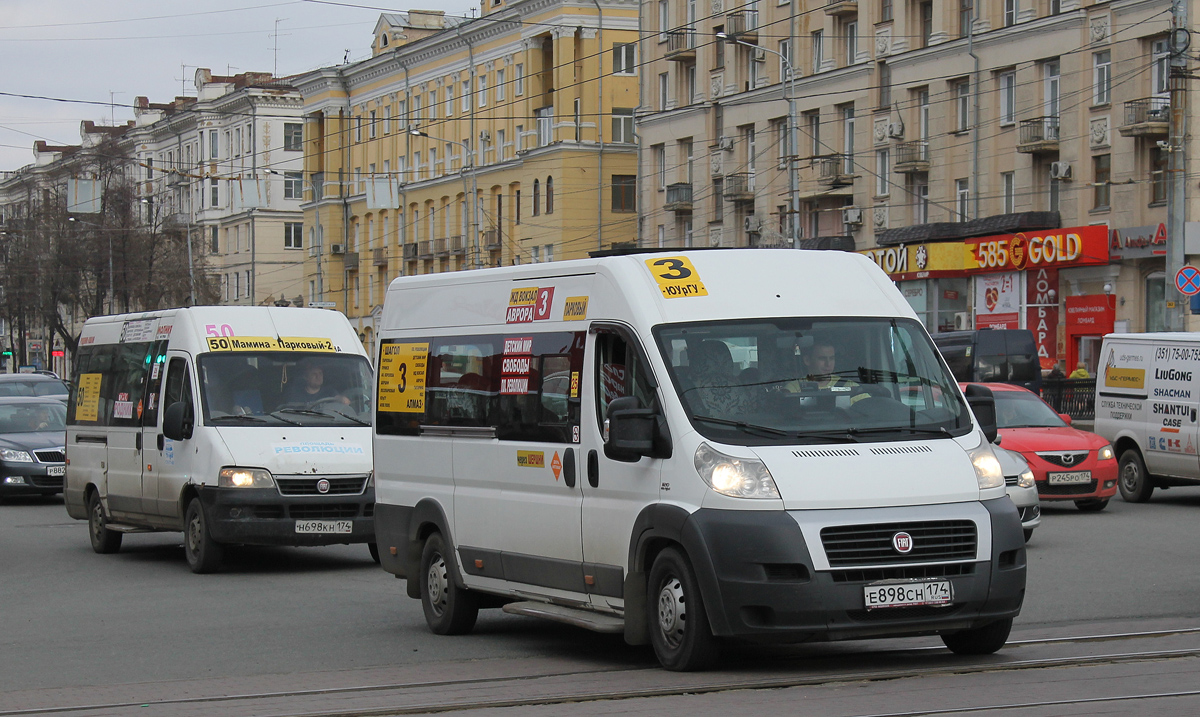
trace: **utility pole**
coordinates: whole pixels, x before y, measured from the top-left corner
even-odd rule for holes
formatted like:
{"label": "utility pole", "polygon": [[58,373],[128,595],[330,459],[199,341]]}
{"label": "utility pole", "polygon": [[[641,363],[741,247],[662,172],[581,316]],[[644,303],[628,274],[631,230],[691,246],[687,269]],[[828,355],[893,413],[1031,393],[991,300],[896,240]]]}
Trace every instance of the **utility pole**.
{"label": "utility pole", "polygon": [[1172,298],[1164,302],[1164,326],[1167,331],[1183,331],[1185,327],[1184,304],[1188,299],[1175,288],[1175,276],[1185,263],[1184,237],[1187,218],[1186,192],[1187,178],[1186,146],[1188,107],[1187,85],[1189,72],[1187,53],[1189,41],[1188,28],[1188,0],[1173,0],[1171,30],[1169,48],[1171,52],[1169,78],[1170,106],[1170,121],[1168,171],[1171,181],[1167,209],[1168,216],[1166,278],[1166,296]]}

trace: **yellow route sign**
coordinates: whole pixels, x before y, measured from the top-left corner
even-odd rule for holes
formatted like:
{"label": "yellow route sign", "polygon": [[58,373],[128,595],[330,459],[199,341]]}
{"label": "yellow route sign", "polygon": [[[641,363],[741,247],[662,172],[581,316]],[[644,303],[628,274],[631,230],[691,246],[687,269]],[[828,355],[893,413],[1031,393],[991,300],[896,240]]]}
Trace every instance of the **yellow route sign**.
{"label": "yellow route sign", "polygon": [[387,343],[382,346],[380,359],[378,385],[378,409],[384,412],[411,413],[425,413],[425,393],[429,346],[428,342],[422,343]]}
{"label": "yellow route sign", "polygon": [[94,422],[99,420],[99,403],[103,373],[89,373],[80,375],[78,393],[76,398],[75,421],[87,421]]}
{"label": "yellow route sign", "polygon": [[695,268],[687,258],[682,256],[647,259],[646,264],[654,277],[665,299],[701,296],[707,296],[708,293]]}

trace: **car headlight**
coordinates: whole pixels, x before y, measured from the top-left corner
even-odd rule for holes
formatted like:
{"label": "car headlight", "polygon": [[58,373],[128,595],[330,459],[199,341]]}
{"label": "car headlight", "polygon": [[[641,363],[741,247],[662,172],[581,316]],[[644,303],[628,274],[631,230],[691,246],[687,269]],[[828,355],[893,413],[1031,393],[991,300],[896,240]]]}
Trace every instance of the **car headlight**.
{"label": "car headlight", "polygon": [[989,444],[982,442],[980,446],[968,453],[977,476],[978,488],[982,490],[1004,486],[1004,478],[1002,469],[998,460],[992,451]]}
{"label": "car headlight", "polygon": [[1033,488],[1035,485],[1035,477],[1031,470],[1027,469],[1019,475],[1017,485],[1022,488]]}
{"label": "car headlight", "polygon": [[764,463],[756,459],[738,458],[726,455],[712,448],[707,443],[701,443],[696,451],[694,459],[695,466],[701,478],[716,492],[732,497],[758,499],[777,499],[781,497],[772,476]]}
{"label": "car headlight", "polygon": [[246,468],[231,467],[221,469],[218,478],[218,486],[228,488],[268,488],[274,486],[273,478],[268,470],[256,468]]}
{"label": "car headlight", "polygon": [[11,462],[34,462],[31,456],[28,452],[14,449],[0,449],[0,459]]}
{"label": "car headlight", "polygon": [[1098,450],[1097,455],[1098,460],[1110,460],[1114,458],[1114,451],[1111,444],[1107,444]]}

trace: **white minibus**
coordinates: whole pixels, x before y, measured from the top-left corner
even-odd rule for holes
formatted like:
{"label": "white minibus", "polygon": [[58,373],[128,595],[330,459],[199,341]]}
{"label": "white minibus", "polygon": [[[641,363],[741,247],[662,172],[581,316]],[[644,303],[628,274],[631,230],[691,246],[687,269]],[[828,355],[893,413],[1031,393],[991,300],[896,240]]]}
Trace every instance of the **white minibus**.
{"label": "white minibus", "polygon": [[1024,598],[1026,563],[1022,527],[991,445],[996,415],[989,390],[976,387],[965,398],[918,318],[885,274],[864,256],[838,252],[731,249],[620,254],[572,261],[398,278],[389,285],[379,334],[374,431],[377,537],[383,568],[407,580],[408,596],[421,599],[429,627],[441,635],[468,632],[481,608],[492,607],[622,635],[629,644],[651,643],[663,667],[699,670],[716,660],[720,637],[776,643],[938,633],[955,653],[986,654],[1002,647]]}
{"label": "white minibus", "polygon": [[344,315],[322,309],[212,306],[93,318],[86,322],[79,340],[67,416],[65,503],[71,517],[88,520],[92,547],[98,554],[118,551],[124,534],[154,531],[183,531],[186,558],[192,570],[201,573],[219,569],[225,544],[309,546],[356,543],[374,544],[370,433],[371,369],[361,342]]}

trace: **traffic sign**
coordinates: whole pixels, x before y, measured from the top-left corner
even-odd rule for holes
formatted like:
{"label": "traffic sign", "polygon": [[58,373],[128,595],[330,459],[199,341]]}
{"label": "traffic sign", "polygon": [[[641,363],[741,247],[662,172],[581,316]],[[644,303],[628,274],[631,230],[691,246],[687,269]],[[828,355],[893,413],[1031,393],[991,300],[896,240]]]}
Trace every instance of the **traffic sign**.
{"label": "traffic sign", "polygon": [[1175,283],[1178,290],[1185,295],[1190,296],[1200,293],[1200,269],[1190,265],[1186,265],[1179,270],[1175,277]]}
{"label": "traffic sign", "polygon": [[336,302],[328,301],[323,301],[319,302],[308,302],[308,307],[313,308],[332,308],[337,306]]}

